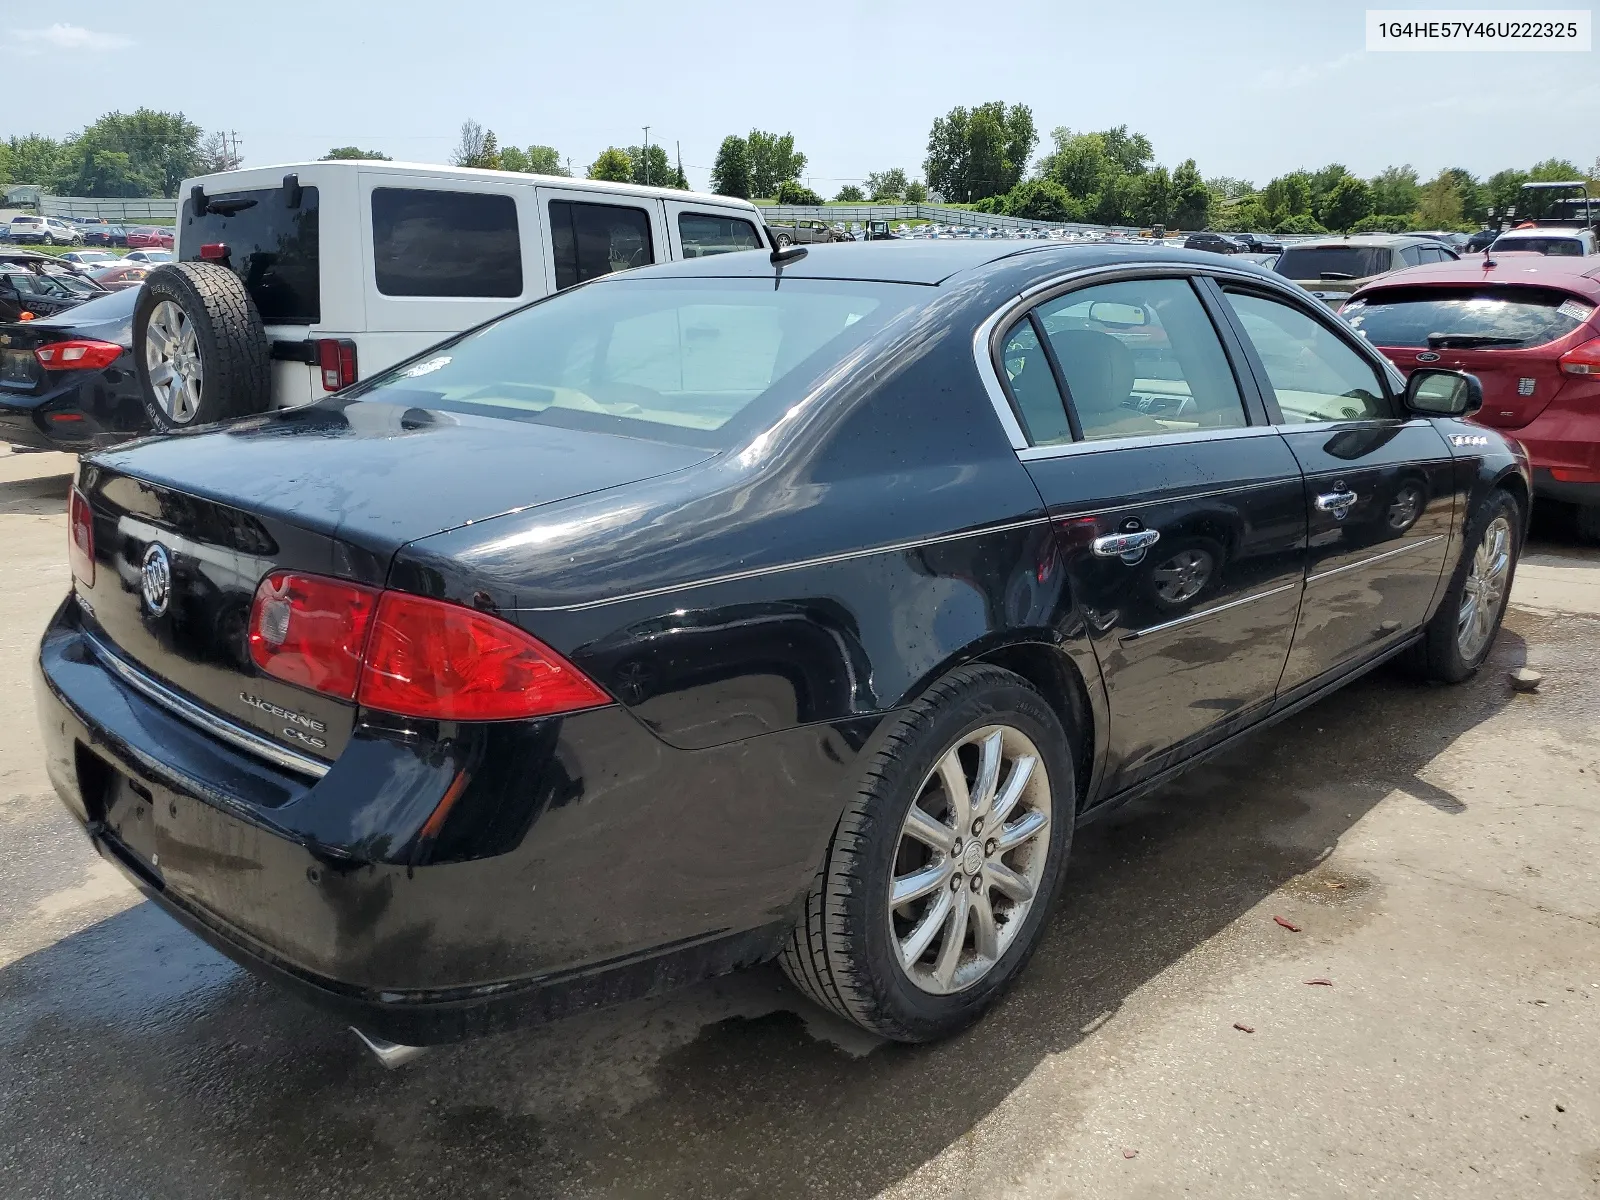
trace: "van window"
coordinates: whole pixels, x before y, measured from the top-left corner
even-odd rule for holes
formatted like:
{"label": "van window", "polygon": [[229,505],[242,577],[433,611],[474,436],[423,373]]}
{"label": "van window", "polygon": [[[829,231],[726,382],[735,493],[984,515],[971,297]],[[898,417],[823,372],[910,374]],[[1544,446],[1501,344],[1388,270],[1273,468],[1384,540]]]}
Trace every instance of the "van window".
{"label": "van window", "polygon": [[653,263],[655,259],[649,217],[645,210],[631,207],[553,200],[549,204],[552,249],[556,273],[556,288],[561,290],[603,275]]}
{"label": "van window", "polygon": [[290,208],[282,188],[253,189],[210,196],[204,213],[194,214],[191,199],[184,199],[177,236],[177,257],[182,261],[200,261],[201,246],[220,243],[228,249],[225,262],[241,279],[267,325],[310,325],[320,321],[319,242],[319,190],[314,186],[304,186],[298,207]]}
{"label": "van window", "polygon": [[761,243],[754,226],[751,222],[734,218],[681,211],[678,218],[680,238],[686,258],[690,258],[751,249],[761,249]]}
{"label": "van window", "polygon": [[374,265],[378,292],[391,296],[516,298],[522,294],[521,249],[515,200],[509,195],[419,189],[375,188],[372,194]]}

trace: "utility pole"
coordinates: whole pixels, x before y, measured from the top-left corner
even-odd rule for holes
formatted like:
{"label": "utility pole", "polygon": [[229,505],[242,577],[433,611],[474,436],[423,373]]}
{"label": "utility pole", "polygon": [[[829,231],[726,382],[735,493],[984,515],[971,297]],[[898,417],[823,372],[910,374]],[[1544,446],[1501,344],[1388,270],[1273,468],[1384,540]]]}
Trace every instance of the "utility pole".
{"label": "utility pole", "polygon": [[648,152],[650,146],[649,141],[649,134],[650,126],[643,126],[644,138],[644,164],[645,184],[649,186],[650,180],[650,160]]}

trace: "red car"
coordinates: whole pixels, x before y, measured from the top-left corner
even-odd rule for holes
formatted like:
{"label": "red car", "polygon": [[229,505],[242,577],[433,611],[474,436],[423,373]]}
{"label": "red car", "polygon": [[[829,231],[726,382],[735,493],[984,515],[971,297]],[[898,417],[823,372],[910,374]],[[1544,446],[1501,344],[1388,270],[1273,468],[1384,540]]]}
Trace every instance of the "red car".
{"label": "red car", "polygon": [[172,249],[174,244],[173,230],[162,227],[141,227],[128,230],[126,237],[128,248],[153,248]]}
{"label": "red car", "polygon": [[1340,313],[1405,373],[1422,365],[1458,369],[1475,374],[1483,384],[1484,404],[1474,421],[1508,432],[1526,447],[1533,463],[1535,496],[1577,506],[1580,533],[1600,542],[1600,256],[1554,257],[1523,253],[1501,253],[1402,271],[1358,290]]}

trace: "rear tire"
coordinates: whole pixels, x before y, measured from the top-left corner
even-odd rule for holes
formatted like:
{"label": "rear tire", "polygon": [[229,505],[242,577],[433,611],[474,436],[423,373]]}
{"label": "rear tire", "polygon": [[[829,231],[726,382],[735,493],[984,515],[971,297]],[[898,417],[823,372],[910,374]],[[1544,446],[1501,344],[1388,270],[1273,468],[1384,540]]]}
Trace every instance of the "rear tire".
{"label": "rear tire", "polygon": [[135,307],[132,333],[135,359],[147,409],[158,430],[171,431],[232,417],[265,411],[270,405],[270,371],[268,342],[259,312],[237,275],[221,264],[184,262],[158,265],[147,276]]}
{"label": "rear tire", "polygon": [[[876,1034],[898,1041],[921,1042],[948,1036],[978,1018],[1023,968],[1038,943],[1069,852],[1076,809],[1072,753],[1060,720],[1045,699],[1021,677],[993,666],[975,664],[950,673],[898,718],[870,759],[841,818],[780,962],[791,982],[818,1004]],[[891,888],[908,899],[897,906]]]}
{"label": "rear tire", "polygon": [[[1519,555],[1524,521],[1517,499],[1498,488],[1487,496],[1469,521],[1463,539],[1463,552],[1436,614],[1425,628],[1424,639],[1412,654],[1412,666],[1421,677],[1437,682],[1460,683],[1474,674],[1490,654],[1505,613]],[[1501,552],[1506,559],[1498,566]]]}

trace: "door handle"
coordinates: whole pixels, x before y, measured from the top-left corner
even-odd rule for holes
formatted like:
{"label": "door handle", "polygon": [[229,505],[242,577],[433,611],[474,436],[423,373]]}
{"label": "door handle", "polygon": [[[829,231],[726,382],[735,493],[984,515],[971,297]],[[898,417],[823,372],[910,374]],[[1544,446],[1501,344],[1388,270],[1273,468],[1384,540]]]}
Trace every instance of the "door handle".
{"label": "door handle", "polygon": [[1342,520],[1359,498],[1355,491],[1344,491],[1319,494],[1315,500],[1315,505],[1318,510],[1331,513],[1337,520]]}
{"label": "door handle", "polygon": [[1096,538],[1092,543],[1092,552],[1099,557],[1117,557],[1129,565],[1134,565],[1142,560],[1147,550],[1159,541],[1161,535],[1157,530],[1148,529],[1132,532],[1108,535]]}

